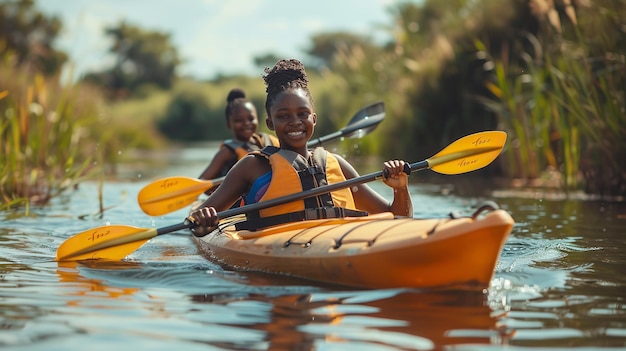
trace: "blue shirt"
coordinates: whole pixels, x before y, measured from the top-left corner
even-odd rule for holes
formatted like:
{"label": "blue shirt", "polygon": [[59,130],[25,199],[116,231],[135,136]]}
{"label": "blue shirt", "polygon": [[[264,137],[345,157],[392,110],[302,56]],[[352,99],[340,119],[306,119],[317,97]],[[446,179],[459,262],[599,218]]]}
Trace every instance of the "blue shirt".
{"label": "blue shirt", "polygon": [[269,186],[272,176],[272,171],[269,171],[256,179],[252,185],[249,192],[244,197],[245,204],[249,204],[256,203],[260,200],[267,190]]}

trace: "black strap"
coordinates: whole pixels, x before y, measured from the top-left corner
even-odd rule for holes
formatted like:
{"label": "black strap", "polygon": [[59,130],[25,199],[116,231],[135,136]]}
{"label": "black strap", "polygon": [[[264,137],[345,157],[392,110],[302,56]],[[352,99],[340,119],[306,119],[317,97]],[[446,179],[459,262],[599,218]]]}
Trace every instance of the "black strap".
{"label": "black strap", "polygon": [[260,150],[253,151],[252,153],[263,157],[269,160],[269,157],[273,154],[280,151],[280,148],[272,145],[268,145],[266,146]]}
{"label": "black strap", "polygon": [[336,218],[353,217],[361,217],[369,215],[364,211],[355,210],[338,207],[326,207],[322,208],[315,208],[268,217],[258,218],[252,218],[248,217],[246,221],[238,223],[234,226],[238,230],[246,230],[253,231],[275,225],[287,223],[296,222],[308,220]]}
{"label": "black strap", "polygon": [[[299,173],[303,186],[303,190],[306,190],[321,186],[327,185],[328,183],[326,176],[326,163],[327,153],[325,149],[318,147],[313,152],[311,159],[312,163],[308,169],[307,168],[308,173],[303,172]],[[334,204],[330,193],[325,193],[312,198],[304,199],[306,208],[327,207],[333,207]]]}

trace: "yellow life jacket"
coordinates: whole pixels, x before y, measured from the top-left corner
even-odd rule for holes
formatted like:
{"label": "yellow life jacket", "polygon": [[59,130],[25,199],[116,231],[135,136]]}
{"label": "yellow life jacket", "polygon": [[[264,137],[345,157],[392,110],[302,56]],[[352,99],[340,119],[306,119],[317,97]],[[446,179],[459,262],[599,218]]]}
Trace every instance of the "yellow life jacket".
{"label": "yellow life jacket", "polygon": [[[321,147],[316,148],[309,160],[295,152],[274,147],[265,147],[264,149],[250,153],[268,159],[272,170],[272,176],[266,191],[259,200],[260,202],[300,192],[317,187],[340,182],[346,180],[336,157]],[[350,216],[365,216],[367,212],[357,211],[350,188],[344,188],[325,194],[261,210],[257,213],[248,213],[248,223],[244,228],[249,230],[282,223],[308,219],[331,218]],[[243,225],[237,228],[244,229]]]}
{"label": "yellow life jacket", "polygon": [[226,147],[233,151],[236,155],[236,159],[235,157],[225,164],[220,173],[220,176],[225,176],[228,171],[232,168],[237,161],[247,155],[251,152],[260,150],[266,146],[279,146],[279,141],[275,136],[264,133],[255,133],[252,137],[254,142],[247,141],[247,142],[231,139],[225,140],[221,145],[221,147]]}

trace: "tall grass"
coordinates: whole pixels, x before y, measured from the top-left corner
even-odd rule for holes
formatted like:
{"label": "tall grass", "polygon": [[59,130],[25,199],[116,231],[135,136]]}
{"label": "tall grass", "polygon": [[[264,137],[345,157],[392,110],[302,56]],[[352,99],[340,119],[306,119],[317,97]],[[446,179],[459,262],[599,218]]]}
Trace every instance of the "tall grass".
{"label": "tall grass", "polygon": [[[565,163],[564,173],[568,176],[566,186],[573,186],[577,184],[575,176],[580,175],[587,191],[598,194],[626,196],[626,168],[623,161],[626,157],[626,89],[626,63],[623,56],[620,61],[608,55],[607,57],[570,59],[561,57],[554,62],[550,73],[555,83],[550,95],[556,106],[566,117],[559,115],[563,121],[559,129],[575,131],[577,134],[563,140]],[[571,125],[580,126],[572,129]]]}
{"label": "tall grass", "polygon": [[99,123],[102,111],[99,94],[85,86],[74,86],[64,87],[59,84],[58,78],[47,79],[40,75],[18,69],[4,62],[0,67],[0,76],[3,82],[0,88],[0,148],[0,209],[4,210],[15,206],[25,206],[27,214],[31,205],[46,204],[50,199],[64,191],[73,187],[86,178],[101,170],[106,158],[106,141],[103,136],[104,130]]}
{"label": "tall grass", "polygon": [[[496,84],[490,87],[493,93],[500,98],[500,106],[494,107],[509,130],[513,131],[512,148],[508,149],[511,162],[511,176],[527,179],[538,179],[548,170],[556,170],[560,176],[560,185],[565,191],[584,188],[587,192],[599,195],[626,196],[626,168],[622,161],[626,156],[626,145],[623,141],[626,136],[626,61],[623,50],[615,39],[601,42],[593,38],[611,38],[612,26],[584,27],[590,18],[601,23],[593,14],[583,12],[585,21],[572,20],[572,29],[567,41],[561,33],[560,22],[550,21],[556,31],[545,30],[540,38],[527,33],[525,39],[535,51],[522,52],[523,64],[509,64],[505,56],[496,61]],[[614,12],[597,11],[601,17]],[[570,18],[575,18],[573,13],[569,13]]]}

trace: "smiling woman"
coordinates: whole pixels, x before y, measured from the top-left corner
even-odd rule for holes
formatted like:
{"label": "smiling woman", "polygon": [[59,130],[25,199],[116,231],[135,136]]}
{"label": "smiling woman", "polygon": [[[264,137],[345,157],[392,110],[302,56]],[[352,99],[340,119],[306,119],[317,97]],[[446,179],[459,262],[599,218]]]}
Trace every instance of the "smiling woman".
{"label": "smiling woman", "polygon": [[219,177],[225,176],[235,163],[252,151],[259,150],[268,145],[279,146],[278,141],[274,136],[264,133],[257,133],[258,123],[257,111],[254,105],[251,101],[247,100],[244,91],[236,88],[230,91],[227,98],[227,104],[225,109],[226,125],[232,132],[233,138],[224,141],[206,169],[200,175],[200,179],[208,180]]}
{"label": "smiling woman", "polygon": [[[220,187],[190,215],[200,224],[194,228],[194,233],[201,236],[216,228],[219,220],[217,212],[225,210],[242,196],[245,204],[259,203],[333,183],[338,183],[358,177],[357,170],[342,157],[319,147],[311,151],[308,146],[317,121],[307,75],[301,62],[294,59],[278,61],[274,67],[265,69],[267,127],[275,132],[281,147],[267,147],[243,158],[229,171]],[[392,204],[364,183],[290,203],[248,214],[251,223],[279,222],[290,216],[298,216],[305,210],[336,210],[347,216],[363,216],[369,213],[391,212],[398,216],[411,216],[413,212],[411,200],[407,187],[408,175],[405,171],[405,161],[391,160],[382,164],[385,172],[384,182],[395,190]]]}

